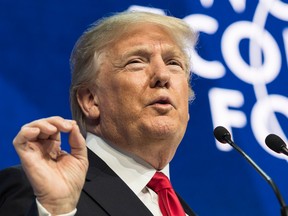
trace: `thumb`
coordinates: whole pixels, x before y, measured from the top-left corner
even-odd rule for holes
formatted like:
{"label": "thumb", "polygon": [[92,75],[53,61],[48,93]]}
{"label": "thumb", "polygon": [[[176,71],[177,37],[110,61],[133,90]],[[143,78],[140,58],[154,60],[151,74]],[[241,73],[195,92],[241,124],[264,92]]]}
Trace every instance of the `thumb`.
{"label": "thumb", "polygon": [[71,149],[71,155],[72,155],[77,158],[80,159],[84,157],[85,158],[87,158],[87,149],[85,140],[80,131],[79,127],[76,123],[72,125],[72,129],[69,136],[69,142]]}

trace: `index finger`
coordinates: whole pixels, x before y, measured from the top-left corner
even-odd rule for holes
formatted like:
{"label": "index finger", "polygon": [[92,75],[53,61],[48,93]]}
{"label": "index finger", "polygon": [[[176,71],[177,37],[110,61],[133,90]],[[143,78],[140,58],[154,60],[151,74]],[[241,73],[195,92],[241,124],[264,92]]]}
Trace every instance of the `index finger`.
{"label": "index finger", "polygon": [[22,144],[28,141],[32,141],[38,139],[46,139],[50,138],[51,139],[60,140],[60,133],[58,132],[69,132],[72,130],[73,120],[64,119],[64,118],[58,116],[54,116],[54,117],[45,118],[33,121],[23,126],[19,132],[14,139],[13,141],[13,145]]}

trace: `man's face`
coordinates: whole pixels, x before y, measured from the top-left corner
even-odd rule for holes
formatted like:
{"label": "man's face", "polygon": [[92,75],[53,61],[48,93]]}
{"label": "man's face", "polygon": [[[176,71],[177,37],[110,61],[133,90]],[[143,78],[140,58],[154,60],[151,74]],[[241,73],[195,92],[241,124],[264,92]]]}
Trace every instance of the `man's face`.
{"label": "man's face", "polygon": [[171,36],[170,37],[166,31],[159,27],[151,24],[146,24],[132,27],[100,55],[98,63],[100,67],[99,73],[97,77],[97,86],[95,90],[96,100],[100,115],[100,124],[97,130],[97,134],[107,140],[131,152],[139,155],[139,152],[145,151],[151,147],[151,151],[162,149],[169,152],[169,155],[173,156],[185,132],[189,117],[188,108],[189,87],[185,65],[185,56]]}

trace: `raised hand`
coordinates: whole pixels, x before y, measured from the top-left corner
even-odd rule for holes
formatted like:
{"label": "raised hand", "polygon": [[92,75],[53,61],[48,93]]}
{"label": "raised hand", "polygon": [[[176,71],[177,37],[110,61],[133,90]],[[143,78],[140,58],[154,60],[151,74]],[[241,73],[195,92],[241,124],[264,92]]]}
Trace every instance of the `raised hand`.
{"label": "raised hand", "polygon": [[[71,212],[76,206],[79,199],[82,187],[83,187],[88,166],[87,151],[85,140],[81,134],[78,126],[74,120],[66,120],[60,117],[51,117],[34,121],[23,126],[13,141],[14,146],[21,160],[22,165],[31,184],[38,201],[52,214],[61,214]],[[60,147],[61,143],[60,132],[65,132],[69,133],[69,142],[71,149],[71,154],[61,151]]]}

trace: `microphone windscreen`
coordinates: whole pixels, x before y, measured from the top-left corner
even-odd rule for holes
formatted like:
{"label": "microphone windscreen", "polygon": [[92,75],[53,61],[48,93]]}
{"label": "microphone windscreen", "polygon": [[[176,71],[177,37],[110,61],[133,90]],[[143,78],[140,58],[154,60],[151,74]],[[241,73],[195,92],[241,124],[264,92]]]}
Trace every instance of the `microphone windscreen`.
{"label": "microphone windscreen", "polygon": [[282,148],[287,146],[286,145],[285,142],[278,136],[274,134],[270,134],[266,137],[265,141],[266,145],[272,150],[278,153],[281,153],[282,152]]}
{"label": "microphone windscreen", "polygon": [[227,142],[225,138],[226,137],[230,139],[231,139],[231,136],[229,132],[225,127],[221,126],[217,126],[214,130],[214,135],[216,139],[220,142],[226,144],[224,143],[228,143]]}

